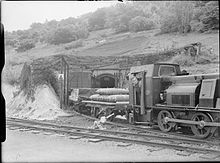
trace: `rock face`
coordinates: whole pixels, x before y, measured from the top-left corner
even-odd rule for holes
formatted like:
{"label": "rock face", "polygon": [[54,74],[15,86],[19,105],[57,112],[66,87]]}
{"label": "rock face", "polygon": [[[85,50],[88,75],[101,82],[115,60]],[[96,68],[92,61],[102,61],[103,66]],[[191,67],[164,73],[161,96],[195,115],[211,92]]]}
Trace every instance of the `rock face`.
{"label": "rock face", "polygon": [[3,94],[6,106],[6,110],[7,109],[10,102],[13,101],[14,97],[14,96],[18,90],[18,87],[10,85],[11,84],[2,83],[2,94]]}
{"label": "rock face", "polygon": [[58,116],[62,116],[67,115],[67,114],[63,112],[60,108],[59,100],[51,86],[45,85],[41,85],[36,88],[34,96],[34,99],[28,98],[28,95],[23,92],[25,91],[21,91],[8,105],[7,112],[7,116],[21,118],[30,119],[47,120],[51,120],[57,118]]}

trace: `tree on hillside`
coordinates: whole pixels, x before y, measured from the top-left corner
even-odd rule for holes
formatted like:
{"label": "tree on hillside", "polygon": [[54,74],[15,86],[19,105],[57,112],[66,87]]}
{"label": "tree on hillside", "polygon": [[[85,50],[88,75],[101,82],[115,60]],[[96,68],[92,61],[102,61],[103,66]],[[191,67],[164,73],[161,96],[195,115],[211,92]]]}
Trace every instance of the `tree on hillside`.
{"label": "tree on hillside", "polygon": [[207,3],[206,3],[204,7],[201,9],[204,11],[202,15],[201,16],[201,20],[204,25],[204,29],[202,30],[206,31],[210,29],[219,29],[219,2],[217,1],[211,1]]}
{"label": "tree on hillside", "polygon": [[125,32],[129,30],[129,23],[131,20],[133,18],[137,16],[144,16],[144,15],[143,11],[138,8],[139,7],[134,7],[133,3],[128,3],[124,4],[118,4],[114,7],[115,13],[113,17],[111,17],[111,23],[109,23],[111,28],[113,28],[116,32],[117,33],[121,32]]}
{"label": "tree on hillside", "polygon": [[16,32],[17,34],[18,39],[22,41],[22,40],[30,38],[30,31],[28,30],[19,30]]}
{"label": "tree on hillside", "polygon": [[16,47],[18,42],[16,33],[14,32],[7,32],[6,30],[5,35],[5,42],[6,46],[10,46],[14,48]]}
{"label": "tree on hillside", "polygon": [[38,31],[42,29],[43,27],[44,29],[44,25],[41,23],[32,23],[30,27],[30,29],[34,31]]}
{"label": "tree on hillside", "polygon": [[16,48],[15,50],[18,52],[23,52],[27,50],[32,49],[34,46],[35,48],[36,38],[35,40],[36,36],[36,35],[32,30],[28,29],[29,30],[21,30],[13,31],[12,33],[8,32],[6,34],[6,45],[10,45],[11,46],[14,48]]}
{"label": "tree on hillside", "polygon": [[33,39],[27,39],[20,41],[18,44],[16,49],[14,49],[18,52],[24,52],[31,49],[35,47],[35,43],[31,40]]}
{"label": "tree on hillside", "polygon": [[105,25],[105,10],[103,9],[99,9],[93,13],[88,20],[89,26],[91,30],[96,30],[103,29]]}
{"label": "tree on hillside", "polygon": [[193,12],[193,19],[191,22],[192,30],[195,31],[204,32],[210,30],[214,30],[219,29],[219,8],[218,1],[196,1],[195,3],[194,1],[195,7],[195,8]]}
{"label": "tree on hillside", "polygon": [[112,28],[116,33],[132,31],[135,32],[154,28],[160,28],[162,33],[176,32],[185,33],[192,31],[197,31],[202,32],[219,29],[219,5],[218,1],[145,1],[134,1],[136,2],[123,3],[119,3],[114,6],[99,9],[94,12],[82,15],[78,18],[69,17],[60,21],[53,20],[42,23],[33,23],[28,30],[22,30],[6,33],[6,45],[9,45],[15,48],[23,44],[29,40],[35,45],[37,42],[53,44],[59,44],[66,43],[83,38],[87,38],[89,34],[89,31],[98,30],[106,28]]}
{"label": "tree on hillside", "polygon": [[112,28],[112,25],[113,21],[117,18],[118,15],[119,17],[119,11],[114,7],[110,7],[112,8],[106,8],[105,13],[106,11],[105,26],[107,28]]}
{"label": "tree on hillside", "polygon": [[77,40],[77,36],[76,35],[71,28],[72,27],[60,27],[54,30],[55,31],[50,32],[48,41],[50,44],[54,44],[56,45],[65,43],[69,43],[69,42]]}
{"label": "tree on hillside", "polygon": [[129,30],[133,32],[135,32],[147,30],[153,29],[154,25],[153,21],[144,17],[140,16],[138,16],[134,18],[129,21]]}
{"label": "tree on hillside", "polygon": [[87,38],[89,34],[87,27],[87,26],[82,23],[77,24],[73,25],[59,26],[55,29],[49,31],[47,35],[47,39],[46,42],[51,44],[55,44],[55,45],[67,43],[78,40],[78,39],[83,38]]}
{"label": "tree on hillside", "polygon": [[120,16],[119,16],[114,19],[111,25],[113,29],[114,29],[116,33],[125,32],[129,30],[129,26],[128,24],[131,18],[127,15],[125,14]]}
{"label": "tree on hillside", "polygon": [[50,20],[52,21],[47,21],[45,24],[45,25],[47,29],[56,28],[58,26],[59,22],[55,20]]}
{"label": "tree on hillside", "polygon": [[128,30],[128,28],[126,22],[122,22],[122,20],[126,20],[126,18],[122,18],[126,16],[126,15],[123,14],[122,10],[119,9],[121,9],[121,5],[125,5],[123,4],[118,4],[114,7],[110,8],[108,8],[105,10],[106,14],[106,20],[105,27],[114,29],[117,32],[124,32]]}
{"label": "tree on hillside", "polygon": [[46,26],[48,25],[41,23],[32,23],[29,30],[31,34],[31,38],[35,39],[34,40],[34,42],[45,42],[46,37],[47,33],[48,29],[49,30]]}
{"label": "tree on hillside", "polygon": [[85,38],[87,38],[89,36],[88,25],[86,23],[80,22],[81,23],[77,23],[73,28],[73,30],[74,30],[76,34],[78,39]]}
{"label": "tree on hillside", "polygon": [[185,33],[190,32],[190,23],[192,19],[193,13],[193,3],[190,1],[174,1],[170,2],[166,2],[162,7],[161,5],[161,11],[159,14],[161,18],[161,32],[164,33],[175,32],[179,31],[181,33]]}
{"label": "tree on hillside", "polygon": [[174,7],[174,13],[176,13],[177,19],[180,24],[178,28],[178,31],[181,33],[186,33],[190,32],[190,21],[192,20],[193,12],[193,3],[188,1],[189,2],[185,1],[182,1],[184,2],[180,2],[176,3],[173,7]]}

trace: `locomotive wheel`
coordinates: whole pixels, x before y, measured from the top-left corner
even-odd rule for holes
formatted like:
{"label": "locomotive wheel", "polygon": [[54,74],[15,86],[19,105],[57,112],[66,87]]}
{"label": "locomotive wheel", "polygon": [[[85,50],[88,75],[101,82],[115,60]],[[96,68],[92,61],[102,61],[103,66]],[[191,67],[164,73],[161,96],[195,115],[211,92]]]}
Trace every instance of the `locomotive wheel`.
{"label": "locomotive wheel", "polygon": [[199,138],[204,138],[208,137],[211,133],[211,131],[212,127],[205,126],[204,128],[202,121],[203,122],[210,122],[212,121],[211,117],[210,117],[207,115],[203,113],[195,113],[192,118],[193,121],[200,121],[201,123],[201,125],[192,125],[191,128],[192,131],[195,136]]}
{"label": "locomotive wheel", "polygon": [[169,111],[163,110],[159,112],[157,119],[158,125],[161,131],[168,132],[172,130],[175,125],[175,123],[169,122],[166,121],[166,117],[170,118],[174,118],[174,117]]}

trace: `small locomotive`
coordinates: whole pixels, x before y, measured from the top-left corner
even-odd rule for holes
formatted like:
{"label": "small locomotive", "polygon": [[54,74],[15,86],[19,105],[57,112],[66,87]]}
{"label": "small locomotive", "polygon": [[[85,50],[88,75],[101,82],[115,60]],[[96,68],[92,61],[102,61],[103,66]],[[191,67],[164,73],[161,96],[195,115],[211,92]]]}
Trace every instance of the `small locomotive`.
{"label": "small locomotive", "polygon": [[214,74],[190,75],[185,71],[180,72],[180,68],[178,64],[159,63],[154,64],[131,67],[129,75],[129,104],[126,113],[129,122],[136,124],[147,123],[158,124],[160,130],[167,132],[174,130],[181,126],[186,126],[190,127],[194,135],[199,138],[206,138],[220,128],[220,79],[218,73]]}

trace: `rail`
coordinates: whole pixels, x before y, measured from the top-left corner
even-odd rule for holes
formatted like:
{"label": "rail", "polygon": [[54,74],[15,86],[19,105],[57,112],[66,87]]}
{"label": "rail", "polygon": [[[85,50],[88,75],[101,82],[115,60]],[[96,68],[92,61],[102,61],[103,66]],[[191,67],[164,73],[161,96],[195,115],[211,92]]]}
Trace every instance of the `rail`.
{"label": "rail", "polygon": [[[184,146],[180,145],[182,143],[188,143],[199,144],[201,147],[201,144],[205,144],[205,142],[200,140],[195,140],[197,141],[186,139],[182,140],[177,138],[166,137],[154,136],[145,134],[135,133],[117,131],[103,130],[91,129],[73,126],[60,125],[48,123],[32,121],[28,120],[16,119],[11,119],[7,118],[7,123],[5,123],[9,126],[14,126],[31,128],[32,129],[48,131],[53,132],[58,132],[70,135],[84,136],[89,137],[99,138],[99,139],[115,141],[120,142],[126,142],[138,144],[147,145],[158,146],[167,148],[176,149],[180,150],[197,152],[204,153],[219,154],[219,150],[199,148],[197,147],[188,146]],[[136,138],[127,138],[119,137],[119,135],[133,136]],[[163,141],[161,142],[153,142],[154,139],[161,140]],[[179,143],[178,145],[174,143],[175,144],[171,144],[170,142],[174,142]],[[144,139],[150,139],[148,138],[153,138],[149,141]],[[109,134],[107,135],[101,135],[103,134]],[[169,143],[165,143],[168,141],[169,141]],[[115,136],[110,136],[110,135],[114,135]]]}
{"label": "rail", "polygon": [[[185,135],[181,134],[183,133],[170,132],[166,133],[159,131],[161,130],[156,130],[152,128],[144,128],[142,127],[129,124],[125,124],[114,122],[106,121],[106,124],[113,125],[120,127],[129,128],[129,129],[138,131],[143,132],[154,134],[161,135],[171,136],[178,137],[184,139],[184,138],[198,140],[198,138],[197,138],[193,135],[194,136],[188,135],[183,134]],[[82,114],[78,112],[73,110],[72,113],[73,111],[73,113],[88,119],[95,120],[100,120],[97,118],[93,117],[83,114]],[[207,140],[203,140],[203,141],[212,142],[212,141]],[[139,123],[138,121],[137,124]],[[207,139],[209,139],[208,137]]]}

